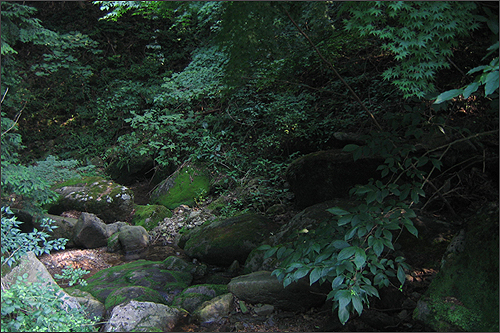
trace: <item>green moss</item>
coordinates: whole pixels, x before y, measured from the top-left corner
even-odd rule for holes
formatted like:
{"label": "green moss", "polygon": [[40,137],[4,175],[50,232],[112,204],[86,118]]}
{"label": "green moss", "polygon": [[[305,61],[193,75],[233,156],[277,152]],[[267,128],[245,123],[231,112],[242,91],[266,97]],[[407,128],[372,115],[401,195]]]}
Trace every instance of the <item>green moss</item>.
{"label": "green moss", "polygon": [[97,176],[89,176],[91,177],[74,178],[57,184],[52,187],[52,189],[56,189],[61,188],[67,186],[76,186],[80,185],[82,186],[87,184],[88,185],[97,182],[105,181],[104,178]]}
{"label": "green moss", "polygon": [[153,195],[152,203],[160,204],[172,210],[182,204],[190,206],[194,206],[195,200],[209,192],[210,186],[210,179],[200,170],[191,166],[186,166],[180,170],[175,176],[173,186],[164,194],[157,196]]}
{"label": "green moss", "polygon": [[111,293],[105,300],[105,308],[109,309],[115,306],[123,303],[129,300],[144,301],[158,303],[162,304],[166,304],[165,300],[158,291],[148,288],[139,286],[130,287],[120,288]]}
{"label": "green moss", "polygon": [[[431,284],[426,294],[430,297],[429,306],[433,308],[436,319],[435,323],[440,322],[455,325],[462,330],[471,331],[498,331],[499,327],[499,275],[498,210],[493,213],[480,213],[469,220],[464,249],[463,253],[457,253],[448,257],[446,263]],[[454,303],[444,303],[442,301],[450,298],[458,300]]]}
{"label": "green moss", "polygon": [[164,218],[168,218],[172,217],[172,212],[163,205],[134,205],[135,213],[132,220],[132,224],[142,226],[149,231],[155,228]]}
{"label": "green moss", "polygon": [[435,324],[437,331],[445,331],[456,330],[458,329],[462,331],[477,331],[477,328],[481,326],[481,315],[461,305],[442,301],[437,301],[432,304],[432,307],[436,314],[435,321],[436,319],[436,324]]}
{"label": "green moss", "polygon": [[104,303],[109,295],[116,290],[123,287],[140,286],[156,290],[161,292],[163,291],[168,292],[173,289],[184,289],[192,282],[192,275],[186,272],[178,272],[165,269],[165,265],[161,262],[141,260],[136,261],[117,266],[108,268],[100,271],[86,281],[89,283],[84,287],[79,288],[89,292],[100,301]]}

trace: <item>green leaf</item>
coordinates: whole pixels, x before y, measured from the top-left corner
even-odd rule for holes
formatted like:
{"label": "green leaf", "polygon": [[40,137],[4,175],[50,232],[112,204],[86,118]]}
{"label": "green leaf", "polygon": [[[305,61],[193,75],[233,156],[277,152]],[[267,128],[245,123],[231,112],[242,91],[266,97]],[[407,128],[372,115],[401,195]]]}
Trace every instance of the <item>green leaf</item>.
{"label": "green leaf", "polygon": [[331,285],[333,290],[334,290],[340,286],[344,281],[345,277],[343,275],[339,275],[341,276],[338,276],[333,280]]}
{"label": "green leaf", "polygon": [[359,146],[355,144],[349,144],[345,146],[344,145],[343,151],[346,152],[352,152],[359,148]]}
{"label": "green leaf", "polygon": [[338,314],[339,319],[343,326],[349,319],[349,314],[348,310],[344,307],[345,308],[339,307]]}
{"label": "green leaf", "polygon": [[323,269],[322,267],[315,267],[311,272],[309,278],[310,276],[310,285],[314,284],[316,282],[322,277],[322,273]]}
{"label": "green leaf", "polygon": [[363,305],[360,297],[358,296],[352,296],[352,302],[354,309],[359,313],[357,314],[361,315],[363,310]]}
{"label": "green leaf", "polygon": [[338,261],[344,260],[349,258],[355,254],[357,247],[353,246],[352,246],[345,248],[340,251],[337,258]]}
{"label": "green leaf", "polygon": [[369,296],[375,296],[379,298],[380,298],[378,291],[376,288],[370,285],[366,285],[365,284],[364,289]]}
{"label": "green leaf", "polygon": [[341,217],[338,221],[338,226],[342,226],[350,223],[353,217],[353,215],[349,214],[350,215],[345,215]]}
{"label": "green leaf", "polygon": [[332,244],[335,248],[339,249],[343,249],[350,246],[351,245],[347,242],[343,240],[336,240],[332,242]]}
{"label": "green leaf", "polygon": [[433,104],[439,104],[443,102],[451,99],[458,96],[459,95],[463,92],[463,89],[454,89],[442,93],[438,96]]}
{"label": "green leaf", "polygon": [[405,273],[401,265],[398,266],[397,277],[398,279],[402,285],[403,285],[406,279]]}
{"label": "green leaf", "polygon": [[305,276],[309,273],[310,269],[307,267],[303,267],[294,272],[293,277],[294,280],[298,280]]}
{"label": "green leaf", "polygon": [[479,82],[474,82],[470,84],[464,89],[463,95],[465,99],[469,98],[471,94],[475,92],[479,88],[480,84]]}
{"label": "green leaf", "polygon": [[335,215],[342,216],[349,214],[351,213],[347,211],[338,207],[334,207],[332,208],[327,209],[327,211]]}
{"label": "green leaf", "polygon": [[375,239],[373,243],[373,250],[375,253],[378,258],[382,253],[384,248],[384,244],[382,240],[380,239]]}
{"label": "green leaf", "polygon": [[366,262],[366,254],[364,250],[358,247],[356,247],[355,251],[354,262],[357,268],[357,269],[361,269],[364,265]]}
{"label": "green leaf", "polygon": [[486,80],[485,89],[485,96],[487,96],[495,92],[499,87],[499,72],[497,69],[496,71],[490,72],[487,76],[485,82]]}
{"label": "green leaf", "polygon": [[[418,231],[415,227],[411,221],[412,220],[406,220],[404,224],[406,228],[410,233],[416,237],[418,237]],[[407,222],[408,221],[410,222]]]}
{"label": "green leaf", "polygon": [[274,248],[271,248],[265,253],[263,258],[266,259],[272,256],[276,253],[278,249],[277,247],[272,247]]}
{"label": "green leaf", "polygon": [[433,165],[436,169],[440,170],[443,163],[439,160],[434,158],[432,159],[431,160],[431,161]]}

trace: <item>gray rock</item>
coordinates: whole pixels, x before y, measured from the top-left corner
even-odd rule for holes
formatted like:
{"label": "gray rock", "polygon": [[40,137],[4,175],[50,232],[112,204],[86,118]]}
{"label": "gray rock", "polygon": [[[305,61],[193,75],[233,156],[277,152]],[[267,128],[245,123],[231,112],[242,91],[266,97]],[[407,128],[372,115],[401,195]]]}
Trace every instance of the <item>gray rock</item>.
{"label": "gray rock", "polygon": [[106,224],[103,223],[101,219],[96,216],[96,215],[84,212],[80,216],[74,228],[74,235],[73,239],[76,246],[81,246],[88,249],[97,248],[102,247],[107,245],[107,239],[108,235],[106,229]]}
{"label": "gray rock", "polygon": [[204,323],[216,321],[224,316],[228,315],[231,311],[233,305],[234,297],[232,293],[226,293],[203,303],[195,312],[194,316],[199,322]]}
{"label": "gray rock", "polygon": [[146,250],[149,243],[149,239],[148,234],[145,228],[141,226],[125,226],[120,229],[119,235],[119,241],[123,250],[125,251],[125,255],[140,253]]}
{"label": "gray rock", "polygon": [[87,177],[81,179],[77,184],[69,186],[60,185],[53,190],[60,195],[58,201],[49,207],[49,213],[56,215],[60,214],[64,211],[73,210],[89,212],[95,214],[104,221],[108,223],[127,220],[131,215],[134,208],[134,196],[132,191],[126,187],[108,180],[98,177]]}
{"label": "gray rock", "polygon": [[153,261],[138,260],[101,270],[91,277],[87,279],[87,285],[79,288],[89,292],[101,302],[106,303],[110,294],[119,289],[125,287],[135,287],[139,286],[149,288],[158,291],[164,299],[166,304],[171,304],[175,297],[191,284],[193,277],[191,273],[167,270],[164,264],[158,261]]}
{"label": "gray rock", "polygon": [[105,306],[88,292],[82,291],[79,289],[69,288],[67,292],[72,296],[78,301],[80,305],[84,307],[86,311],[87,318],[92,319],[95,317],[101,320],[104,316],[106,312]]}
{"label": "gray rock", "polygon": [[205,263],[223,266],[228,266],[236,260],[244,263],[248,255],[252,250],[260,245],[278,227],[272,221],[263,216],[255,214],[245,214],[236,217],[204,224],[190,231],[187,236],[189,238],[185,244],[184,249],[189,256],[196,258]]}
{"label": "gray rock", "polygon": [[274,306],[269,304],[262,304],[264,305],[254,307],[253,309],[254,311],[257,315],[266,316],[272,314],[274,311]]}
{"label": "gray rock", "polygon": [[133,300],[130,302],[116,306],[113,310],[109,319],[104,328],[104,332],[130,332],[134,331],[143,332],[169,332],[186,313],[176,308],[161,304],[149,302],[140,302]]}
{"label": "gray rock", "polygon": [[130,225],[125,222],[113,222],[115,223],[107,224],[106,223],[106,228],[107,236],[108,238],[112,236],[114,234],[120,231],[122,227]]}
{"label": "gray rock", "polygon": [[268,271],[260,271],[236,277],[232,279],[228,286],[228,290],[240,299],[251,304],[256,304],[260,303],[273,305],[278,308],[290,311],[301,311],[306,310],[314,306],[322,305],[326,299],[326,294],[317,285],[309,286],[308,280],[302,279],[293,283],[284,288],[282,283]]}

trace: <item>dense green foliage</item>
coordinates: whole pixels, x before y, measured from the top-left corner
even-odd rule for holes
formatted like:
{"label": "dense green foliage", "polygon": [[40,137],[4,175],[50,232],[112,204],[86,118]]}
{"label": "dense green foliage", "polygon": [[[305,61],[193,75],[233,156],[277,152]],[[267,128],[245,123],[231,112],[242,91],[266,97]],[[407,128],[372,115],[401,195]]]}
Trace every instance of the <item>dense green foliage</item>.
{"label": "dense green foliage", "polygon": [[[351,210],[331,208],[336,218],[316,230],[298,234],[291,244],[266,249],[267,256],[276,255],[283,263],[274,273],[287,284],[303,277],[330,284],[341,322],[347,322],[350,313],[361,311],[377,293],[377,287],[404,284],[406,263],[392,251],[396,235],[404,228],[417,236],[412,220],[416,204],[427,208],[437,201],[451,211],[473,201],[474,195],[465,195],[465,173],[480,164],[484,172],[499,155],[493,149],[498,131],[498,41],[498,16],[485,3],[461,2],[132,2],[98,1],[93,3],[49,2],[32,4],[38,9],[12,2],[2,2],[2,202],[11,200],[8,195],[22,196],[25,206],[39,207],[55,198],[49,187],[53,183],[90,170],[81,168],[94,163],[129,171],[137,161],[151,161],[154,172],[171,173],[189,159],[203,164],[215,176],[213,195],[224,195],[246,186],[252,195],[237,197],[222,213],[253,209],[264,213],[274,203],[291,203],[283,174],[292,159],[313,151],[344,147],[334,136],[339,132],[357,132],[369,143],[364,146],[347,145],[355,160],[362,156],[382,156],[381,179],[352,189],[351,195],[362,203]],[[471,144],[475,151],[444,170],[443,163],[454,148]]]}
{"label": "dense green foliage", "polygon": [[1,315],[1,328],[2,332],[69,332],[73,331],[84,332],[94,332],[94,322],[86,318],[80,309],[67,308],[60,299],[59,294],[60,290],[46,285],[41,281],[33,283],[28,283],[24,280],[28,276],[19,276],[18,281],[6,290],[2,290],[1,299],[2,304]]}

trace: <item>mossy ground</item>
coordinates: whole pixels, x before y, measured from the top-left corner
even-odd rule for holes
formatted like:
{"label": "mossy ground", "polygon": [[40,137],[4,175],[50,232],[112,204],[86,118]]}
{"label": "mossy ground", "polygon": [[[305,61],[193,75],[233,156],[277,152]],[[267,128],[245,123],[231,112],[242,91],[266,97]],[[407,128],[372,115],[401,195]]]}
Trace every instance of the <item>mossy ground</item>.
{"label": "mossy ground", "polygon": [[171,209],[173,209],[183,204],[190,206],[195,206],[196,200],[200,200],[209,192],[210,186],[210,179],[200,169],[190,166],[186,166],[178,172],[175,178],[173,187],[172,187],[164,194],[152,200],[152,204],[159,204]]}

